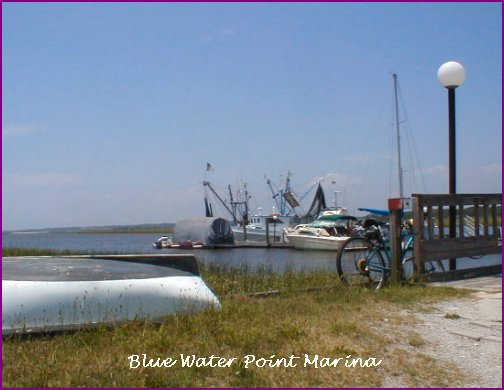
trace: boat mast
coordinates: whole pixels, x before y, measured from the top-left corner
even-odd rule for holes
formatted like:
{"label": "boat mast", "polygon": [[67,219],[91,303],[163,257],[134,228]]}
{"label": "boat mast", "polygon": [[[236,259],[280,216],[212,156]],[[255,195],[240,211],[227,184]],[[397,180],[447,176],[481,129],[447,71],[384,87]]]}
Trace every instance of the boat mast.
{"label": "boat mast", "polygon": [[401,201],[404,197],[403,190],[403,177],[402,172],[401,153],[400,130],[399,114],[398,97],[397,76],[394,72],[393,76],[394,80],[394,88],[395,110],[395,118],[397,138],[398,162],[399,184],[399,194]]}
{"label": "boat mast", "polygon": [[248,224],[248,200],[249,198],[247,188],[247,184],[245,183],[243,184],[244,192],[242,193],[238,192],[238,200],[233,200],[233,197],[230,184],[228,187],[230,196],[230,204],[232,205],[234,214],[235,216],[239,214],[239,217],[241,217],[241,221],[244,226]]}
{"label": "boat mast", "polygon": [[[295,214],[294,206],[285,198],[289,196],[293,197],[292,196],[292,190],[290,186],[292,172],[288,171],[285,185],[282,189],[283,177],[282,175],[280,179],[279,185],[274,187],[280,188],[276,192],[270,179],[265,176],[268,185],[272,194],[272,197],[280,215],[288,215],[291,211]],[[288,203],[291,210],[287,213]]]}
{"label": "boat mast", "polygon": [[[286,203],[285,194],[290,193],[292,192],[290,184],[291,180],[292,172],[289,170],[287,174],[285,189],[282,195],[281,204],[282,206],[280,210],[280,214],[282,215],[286,215],[287,213],[286,209],[287,207]],[[295,215],[295,211],[292,207],[292,211]]]}
{"label": "boat mast", "polygon": [[230,210],[226,203],[218,194],[214,189],[210,183],[209,181],[205,180],[204,182],[203,180],[203,185],[208,187],[214,195],[220,202],[229,213],[232,216],[234,224],[235,223],[237,223],[237,219],[235,215],[232,210]]}
{"label": "boat mast", "polygon": [[[278,200],[279,194],[280,196],[281,198],[281,193],[280,195],[279,192],[276,192],[276,194],[270,179],[268,178],[267,177],[266,181],[269,187],[272,194],[272,197],[279,210],[281,210],[281,207]],[[281,203],[281,200],[280,201]]]}
{"label": "boat mast", "polygon": [[237,214],[237,207],[235,202],[234,201],[232,192],[231,187],[231,185],[228,185],[228,189],[230,198],[230,202],[229,202],[232,207],[232,212],[233,216],[236,216]]}

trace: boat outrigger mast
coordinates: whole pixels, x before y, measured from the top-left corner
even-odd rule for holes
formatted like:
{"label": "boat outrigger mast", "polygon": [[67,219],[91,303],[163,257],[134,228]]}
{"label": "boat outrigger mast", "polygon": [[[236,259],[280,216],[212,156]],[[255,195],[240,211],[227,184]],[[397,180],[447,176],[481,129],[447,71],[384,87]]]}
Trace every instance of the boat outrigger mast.
{"label": "boat outrigger mast", "polygon": [[[244,200],[234,200],[230,184],[228,187],[230,199],[229,204],[223,199],[221,197],[213,187],[209,181],[206,180],[202,182],[204,186],[209,188],[210,190],[216,198],[222,205],[232,218],[233,223],[237,224],[241,223],[245,225],[248,224],[248,200],[249,198],[246,184],[244,184],[244,192],[243,196],[239,196],[239,198]],[[205,204],[207,216],[214,216],[209,214],[212,210],[211,206],[208,201],[205,195]]]}
{"label": "boat outrigger mast", "polygon": [[[203,180],[203,185],[209,188],[211,191],[219,201],[229,213],[233,219],[234,224],[235,223],[239,223],[238,222],[237,218],[234,212],[230,209],[226,203],[219,195],[212,186],[209,181],[205,180],[204,182]],[[208,205],[207,208],[208,210]]]}
{"label": "boat outrigger mast", "polygon": [[[279,189],[277,192],[273,187],[273,185],[270,178],[266,178],[266,181],[270,189],[275,203],[278,211],[280,215],[297,215],[295,208],[301,206],[294,196],[290,184],[290,178],[293,174],[289,171],[287,175],[286,183],[284,189]],[[286,209],[290,208],[290,210]]]}
{"label": "boat outrigger mast", "polygon": [[[228,188],[230,196],[230,204],[232,205],[235,218],[235,223],[236,221],[236,216],[238,213],[238,208],[242,213],[241,217],[242,219],[241,220],[244,226],[248,224],[249,217],[248,214],[249,214],[248,209],[248,199],[249,199],[246,182],[245,184],[244,182],[244,200],[239,201],[235,201],[232,194],[231,185],[228,185]],[[243,206],[243,210],[242,208],[241,206]]]}

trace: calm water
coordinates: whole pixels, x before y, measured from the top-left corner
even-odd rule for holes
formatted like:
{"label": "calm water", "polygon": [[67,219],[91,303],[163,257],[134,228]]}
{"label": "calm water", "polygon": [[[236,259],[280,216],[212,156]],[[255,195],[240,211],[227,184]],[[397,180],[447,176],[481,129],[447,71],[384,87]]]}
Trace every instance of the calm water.
{"label": "calm water", "polygon": [[[331,252],[299,251],[292,249],[275,249],[253,248],[181,250],[169,249],[155,249],[152,245],[161,235],[157,233],[139,234],[89,234],[67,233],[34,233],[30,234],[2,234],[2,248],[28,248],[77,251],[85,254],[100,253],[142,254],[151,253],[161,254],[180,253],[193,253],[200,262],[207,264],[213,263],[233,267],[248,266],[253,269],[261,266],[281,273],[285,269],[308,270],[324,269],[336,272],[335,258],[336,254]],[[501,255],[489,255],[476,260],[470,259],[458,259],[458,268],[468,268],[482,265],[501,264]]]}
{"label": "calm water", "polygon": [[336,272],[335,259],[335,253],[323,252],[305,252],[288,249],[244,248],[226,249],[200,249],[192,250],[158,249],[153,248],[152,244],[160,237],[160,233],[120,234],[89,234],[67,233],[35,233],[31,234],[2,234],[2,248],[28,248],[77,251],[85,254],[94,253],[147,254],[145,253],[166,254],[177,253],[194,254],[198,260],[206,264],[214,263],[234,267],[239,267],[246,265],[253,269],[259,267],[264,267],[280,272],[286,269],[330,269]]}

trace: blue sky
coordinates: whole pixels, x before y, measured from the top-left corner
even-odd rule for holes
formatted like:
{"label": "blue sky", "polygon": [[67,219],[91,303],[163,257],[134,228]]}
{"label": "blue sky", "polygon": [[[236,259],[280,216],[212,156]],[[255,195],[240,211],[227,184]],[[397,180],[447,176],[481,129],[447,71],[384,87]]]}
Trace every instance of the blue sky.
{"label": "blue sky", "polygon": [[[204,213],[202,181],[207,177],[220,190],[246,182],[251,196],[251,207],[271,211],[272,201],[264,178],[265,174],[277,184],[291,170],[293,188],[302,195],[320,178],[330,200],[338,190],[338,203],[354,211],[358,207],[386,207],[388,197],[398,197],[395,160],[392,72],[398,74],[400,88],[405,192],[447,193],[448,189],[448,136],[447,93],[437,79],[437,70],[445,61],[456,60],[466,66],[467,80],[457,91],[457,192],[502,192],[502,3],[274,3],[2,3],[2,224],[4,230],[49,227],[170,222]],[[213,170],[206,173],[206,163],[211,162]]]}

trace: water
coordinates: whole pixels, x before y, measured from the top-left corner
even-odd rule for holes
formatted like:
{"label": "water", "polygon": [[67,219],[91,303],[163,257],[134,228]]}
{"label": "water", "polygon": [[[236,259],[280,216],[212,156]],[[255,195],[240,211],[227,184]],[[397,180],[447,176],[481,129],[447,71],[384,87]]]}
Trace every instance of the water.
{"label": "water", "polygon": [[108,252],[125,254],[134,253],[159,253],[152,247],[152,243],[160,237],[160,233],[122,234],[112,234],[114,233],[100,234],[64,233],[18,233],[14,234],[2,234],[2,248],[23,248],[48,249],[62,251],[68,250],[86,253],[101,253]]}
{"label": "water", "polygon": [[[194,254],[198,261],[205,264],[217,264],[229,267],[241,267],[245,266],[251,269],[264,268],[279,272],[289,269],[300,270],[327,270],[336,273],[336,252],[299,251],[294,249],[276,248],[269,249],[263,248],[206,249],[185,250],[169,249],[155,249],[152,245],[161,235],[157,233],[117,234],[42,233],[33,233],[29,234],[2,234],[2,248],[23,248],[46,249],[61,251],[69,250],[85,254],[104,253],[135,254],[146,254],[151,253],[160,254],[189,253]],[[479,259],[462,258],[457,261],[457,268],[467,268],[497,264],[502,264],[501,254],[485,256]]]}
{"label": "water", "polygon": [[84,254],[105,253],[134,254],[172,254],[177,253],[194,254],[197,260],[205,264],[217,264],[229,267],[240,267],[245,266],[251,269],[264,268],[279,272],[289,269],[304,270],[326,269],[336,272],[336,252],[305,252],[292,249],[241,248],[225,249],[197,249],[193,250],[167,249],[155,249],[152,244],[160,237],[160,233],[111,234],[47,233],[33,233],[29,234],[2,234],[2,248],[26,248],[76,251]]}

